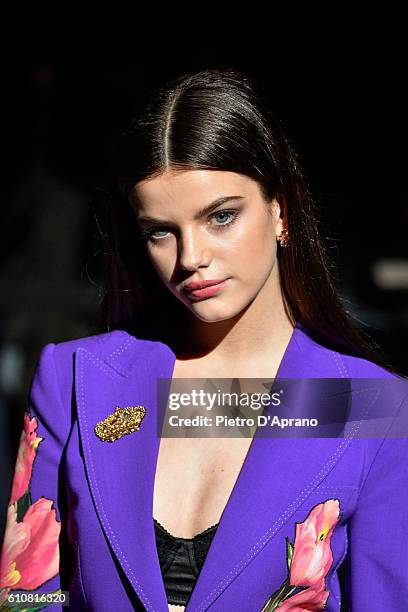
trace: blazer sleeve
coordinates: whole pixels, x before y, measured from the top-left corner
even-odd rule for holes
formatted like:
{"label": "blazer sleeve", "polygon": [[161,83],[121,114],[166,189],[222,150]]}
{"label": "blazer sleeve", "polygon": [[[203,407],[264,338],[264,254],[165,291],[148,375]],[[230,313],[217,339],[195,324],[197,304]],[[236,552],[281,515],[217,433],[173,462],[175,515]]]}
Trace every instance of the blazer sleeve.
{"label": "blazer sleeve", "polygon": [[348,610],[386,610],[390,612],[397,612],[408,609],[408,563],[406,554],[408,538],[408,439],[387,437],[381,442],[360,493],[356,509],[352,516],[348,526],[349,550],[345,589],[348,602]]}
{"label": "blazer sleeve", "polygon": [[8,505],[5,530],[1,548],[0,567],[0,602],[7,603],[9,596],[23,594],[33,600],[26,600],[27,608],[63,610],[61,604],[52,606],[35,600],[42,593],[57,593],[61,586],[60,574],[62,526],[60,510],[60,478],[62,453],[69,433],[68,416],[65,412],[59,391],[54,360],[55,344],[51,343],[42,348],[33,376],[28,397],[27,408],[24,414]]}

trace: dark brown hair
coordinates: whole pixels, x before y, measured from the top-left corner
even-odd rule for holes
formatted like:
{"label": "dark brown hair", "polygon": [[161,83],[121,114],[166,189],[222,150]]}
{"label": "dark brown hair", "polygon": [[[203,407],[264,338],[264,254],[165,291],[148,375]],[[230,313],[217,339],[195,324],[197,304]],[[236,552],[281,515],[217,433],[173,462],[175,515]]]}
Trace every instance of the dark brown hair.
{"label": "dark brown hair", "polygon": [[166,169],[203,169],[238,172],[257,181],[266,202],[276,197],[280,204],[291,241],[286,248],[278,247],[280,278],[286,312],[293,323],[299,322],[313,338],[331,348],[365,358],[391,371],[395,371],[383,358],[374,342],[346,310],[337,293],[332,277],[334,266],[328,259],[320,237],[314,202],[294,151],[260,89],[248,74],[231,69],[209,69],[180,76],[149,94],[137,115],[119,137],[114,150],[111,174],[108,178],[105,232],[107,260],[103,301],[103,320],[107,330],[124,329],[139,337],[165,339],[171,328],[182,325],[186,307],[169,292],[152,267],[132,209],[127,200],[129,190],[139,181],[159,174]]}

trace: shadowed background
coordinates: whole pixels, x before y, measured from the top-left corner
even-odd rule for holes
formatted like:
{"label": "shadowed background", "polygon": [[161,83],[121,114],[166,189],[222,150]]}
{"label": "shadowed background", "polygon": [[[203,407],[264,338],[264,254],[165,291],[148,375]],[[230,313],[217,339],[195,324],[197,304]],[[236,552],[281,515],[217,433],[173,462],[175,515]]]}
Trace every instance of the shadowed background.
{"label": "shadowed background", "polygon": [[330,258],[337,263],[337,286],[349,310],[364,324],[390,360],[403,374],[408,374],[407,340],[408,336],[408,209],[406,179],[406,102],[402,79],[404,60],[400,38],[389,31],[386,46],[372,32],[333,32],[329,27],[317,38],[305,36],[296,47],[272,39],[254,47],[238,35],[233,39],[184,47],[180,39],[149,54],[141,44],[117,59],[105,48],[93,53],[61,53],[48,50],[17,55],[3,68],[3,148],[4,152],[2,190],[0,328],[0,428],[1,436],[0,531],[3,535],[7,501],[27,392],[40,350],[47,342],[58,342],[105,331],[100,313],[103,254],[98,225],[98,207],[94,201],[108,169],[112,143],[146,90],[185,71],[213,67],[231,67],[246,70],[257,77],[299,155],[313,192]]}

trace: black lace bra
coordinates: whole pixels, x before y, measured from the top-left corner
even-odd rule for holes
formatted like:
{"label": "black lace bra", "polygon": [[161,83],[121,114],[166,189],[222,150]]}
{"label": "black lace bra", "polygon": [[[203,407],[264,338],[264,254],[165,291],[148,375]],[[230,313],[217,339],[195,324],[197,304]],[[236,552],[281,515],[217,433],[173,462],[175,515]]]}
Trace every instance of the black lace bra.
{"label": "black lace bra", "polygon": [[218,523],[191,538],[176,537],[171,534],[154,518],[157,550],[167,598],[169,604],[186,605],[194,586],[217,528]]}

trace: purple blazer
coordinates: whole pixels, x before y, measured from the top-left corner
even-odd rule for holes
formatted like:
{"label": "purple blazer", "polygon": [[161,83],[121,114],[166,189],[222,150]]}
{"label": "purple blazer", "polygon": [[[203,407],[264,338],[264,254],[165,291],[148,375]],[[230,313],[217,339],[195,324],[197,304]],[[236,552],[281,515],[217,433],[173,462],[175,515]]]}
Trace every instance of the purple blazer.
{"label": "purple blazer", "polygon": [[[0,578],[1,598],[11,593],[54,592],[59,588],[69,590],[71,610],[126,611],[137,609],[164,612],[168,609],[156,546],[152,514],[153,486],[160,439],[156,434],[157,377],[171,378],[176,357],[165,343],[139,339],[121,330],[65,342],[47,344],[41,351],[29,394],[29,407],[16,464],[3,547]],[[187,607],[186,611],[260,611],[272,594],[286,597],[275,610],[341,610],[338,568],[348,553],[349,559],[346,583],[348,606],[353,612],[379,611],[398,612],[408,609],[408,567],[406,544],[408,537],[408,441],[406,437],[358,438],[354,425],[346,437],[292,439],[255,436],[223,514]],[[298,323],[295,327],[279,368],[277,378],[398,378],[369,361],[339,353],[315,342]],[[148,410],[138,431],[110,443],[100,440],[93,428],[117,407],[141,405]],[[407,382],[383,401],[385,414],[396,414],[407,405]],[[293,582],[301,587],[297,589],[287,582],[289,569]],[[60,545],[64,533],[68,546]]]}

